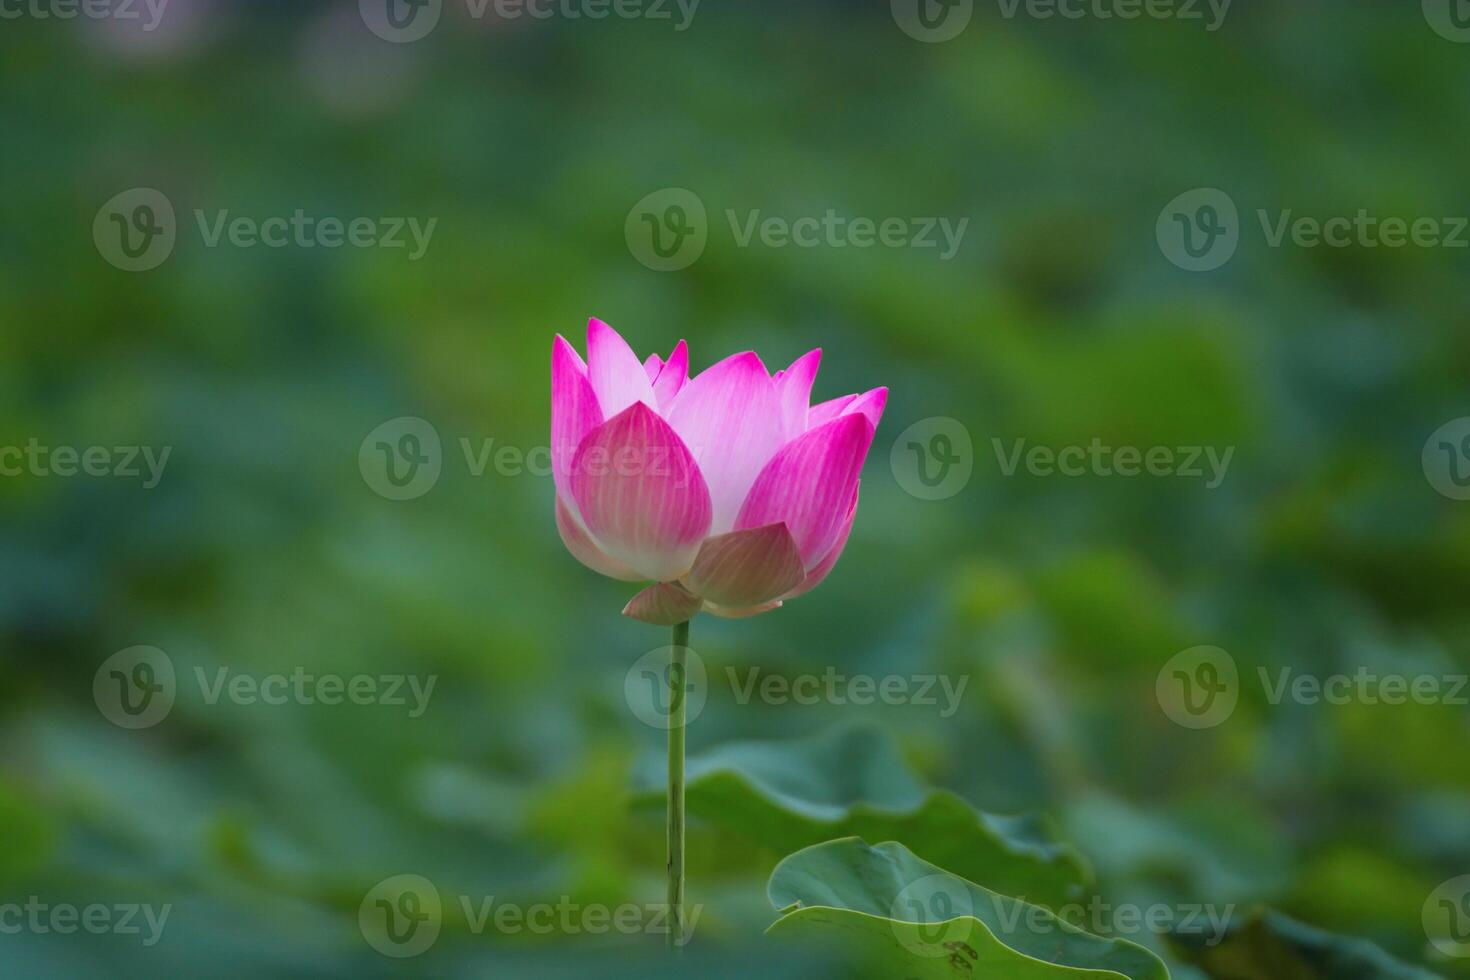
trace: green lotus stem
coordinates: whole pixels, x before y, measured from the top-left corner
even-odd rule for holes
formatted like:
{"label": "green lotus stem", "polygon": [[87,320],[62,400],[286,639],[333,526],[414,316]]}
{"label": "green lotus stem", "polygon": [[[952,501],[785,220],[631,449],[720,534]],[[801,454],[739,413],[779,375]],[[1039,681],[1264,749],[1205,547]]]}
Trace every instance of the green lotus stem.
{"label": "green lotus stem", "polygon": [[669,920],[668,940],[670,947],[682,949],[684,944],[684,927],[685,745],[685,731],[686,657],[691,623],[686,621],[673,627],[670,669],[669,673],[670,699],[668,739],[667,854],[667,900]]}

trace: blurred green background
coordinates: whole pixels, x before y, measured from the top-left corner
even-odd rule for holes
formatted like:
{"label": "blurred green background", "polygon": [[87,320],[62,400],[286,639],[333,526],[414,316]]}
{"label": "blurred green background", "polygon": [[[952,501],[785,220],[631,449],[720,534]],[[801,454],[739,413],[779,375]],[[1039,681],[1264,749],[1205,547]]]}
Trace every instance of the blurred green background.
{"label": "blurred green background", "polygon": [[[689,339],[695,370],[749,348],[775,369],[815,345],[826,350],[816,400],[886,383],[892,395],[865,471],[861,509],[845,556],[825,585],[772,614],[745,621],[696,620],[691,641],[708,669],[707,703],[688,731],[692,758],[740,741],[821,738],[852,724],[875,726],[895,751],[841,758],[834,799],[897,766],[991,814],[1037,813],[1084,858],[1109,902],[1266,906],[1450,977],[1470,970],[1430,945],[1421,916],[1437,885],[1470,871],[1470,731],[1463,705],[1272,704],[1256,672],[1461,674],[1470,669],[1470,505],[1438,493],[1420,458],[1431,432],[1469,411],[1466,253],[1452,248],[1270,247],[1255,214],[1441,216],[1470,214],[1464,168],[1470,49],[1438,34],[1415,3],[1238,2],[1217,31],[1198,21],[1039,18],[982,1],[959,37],[931,44],[907,35],[885,3],[704,1],[692,19],[474,17],[456,0],[422,41],[384,41],[351,3],[171,1],[154,31],[114,18],[16,16],[0,21],[0,446],[172,447],[161,479],[23,472],[0,479],[0,903],[170,905],[161,939],[24,929],[0,936],[0,974],[20,977],[851,976],[852,965],[767,939],[766,879],[788,844],[691,808],[689,901],[705,906],[684,962],[670,966],[659,936],[476,931],[451,910],[432,949],[402,961],[379,954],[358,926],[364,895],[395,874],[427,877],[445,899],[621,905],[662,900],[662,810],[637,798],[638,773],[661,762],[664,733],[639,721],[623,696],[627,670],[667,635],[618,615],[634,588],[587,572],[558,543],[548,476],[474,468],[464,451],[547,444],[549,342],[603,317],[643,355]],[[438,219],[422,259],[393,248],[207,245],[194,214]],[[738,245],[726,214],[795,217],[969,219],[955,257],[924,248]],[[1225,479],[1006,474],[993,441],[1055,447],[1235,447]],[[193,678],[228,673],[436,677],[428,707],[209,702]],[[737,685],[749,672],[968,678],[957,712],[922,704],[739,703]],[[1221,188],[1240,208],[1239,250],[1213,272],[1179,269],[1155,241],[1161,208],[1195,187]],[[1169,658],[1198,644],[1223,647],[1240,667],[1239,704],[1224,723],[1197,731],[1171,722],[1155,691]],[[177,244],[158,268],[128,273],[105,260],[92,232],[104,201],[135,187],[158,189],[177,211]],[[661,273],[641,264],[624,230],[635,203],[665,187],[689,188],[707,208],[707,247],[687,268]],[[110,723],[92,690],[104,660],[138,644],[164,650],[178,677],[168,717],[139,731]],[[358,457],[370,432],[404,415],[426,419],[442,441],[438,482],[410,501],[379,494]],[[958,420],[973,443],[969,483],[942,501],[905,491],[899,433],[936,416]],[[1121,933],[1166,954],[1177,976],[1263,976],[1253,968],[1204,974],[1155,937]]]}

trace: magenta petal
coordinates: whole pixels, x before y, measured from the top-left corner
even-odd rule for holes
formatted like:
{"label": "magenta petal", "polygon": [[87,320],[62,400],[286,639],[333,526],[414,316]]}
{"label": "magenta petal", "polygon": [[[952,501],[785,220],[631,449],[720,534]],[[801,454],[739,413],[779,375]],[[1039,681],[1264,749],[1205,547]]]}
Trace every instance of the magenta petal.
{"label": "magenta petal", "polygon": [[604,552],[581,525],[579,519],[573,514],[560,497],[556,499],[555,514],[556,526],[563,542],[569,552],[588,568],[605,576],[624,581],[643,581],[644,577]]}
{"label": "magenta petal", "polygon": [[710,537],[705,540],[688,575],[682,581],[695,594],[726,607],[753,606],[772,600],[797,587],[805,577],[805,570],[795,542],[783,524],[772,525]]}
{"label": "magenta petal", "polygon": [[665,582],[653,585],[641,591],[630,600],[623,610],[623,615],[654,625],[671,626],[686,622],[699,612],[703,604],[701,599],[689,593],[676,583]]}
{"label": "magenta petal", "polygon": [[813,569],[831,550],[840,534],[864,460],[873,439],[874,428],[863,413],[851,413],[813,429],[784,446],[760,473],[739,513],[735,528],[739,530],[783,521],[797,543],[805,566]]}
{"label": "magenta petal", "polygon": [[651,383],[655,382],[664,363],[663,359],[656,353],[650,355],[643,363],[645,373]]}
{"label": "magenta petal", "polygon": [[570,476],[572,498],[587,529],[609,555],[651,580],[674,581],[688,571],[710,524],[711,506],[709,490],[692,455],[672,428],[648,406],[638,401],[588,434],[575,455]]}
{"label": "magenta petal", "polygon": [[747,618],[780,608],[784,604],[780,601],[772,601],[751,607],[727,607],[712,603],[705,603],[705,610],[720,618],[735,619]]}
{"label": "magenta petal", "polygon": [[836,543],[830,551],[806,576],[800,584],[781,598],[786,599],[795,598],[813,589],[825,579],[840,558],[847,542],[856,516],[858,501],[858,487],[854,486],[851,504]]}
{"label": "magenta petal", "polygon": [[852,402],[843,409],[842,414],[860,412],[866,416],[876,429],[881,419],[888,396],[888,389],[884,387],[879,387],[863,393],[855,398]]}
{"label": "magenta petal", "polygon": [[587,333],[588,364],[588,379],[596,394],[603,417],[610,418],[636,402],[642,402],[652,408],[657,408],[651,382],[646,371],[632,350],[620,335],[603,321],[593,318],[589,321]]}
{"label": "magenta petal", "polygon": [[669,423],[689,447],[709,487],[713,508],[711,534],[732,530],[737,512],[762,468],[783,444],[780,405],[776,390],[758,356],[748,352],[725,359],[691,379],[676,398],[668,412]]}
{"label": "magenta petal", "polygon": [[551,370],[551,443],[553,478],[559,496],[570,499],[569,473],[576,450],[585,436],[604,420],[596,397],[586,375],[586,367],[580,356],[564,338],[557,334],[553,343]]}
{"label": "magenta petal", "polygon": [[688,378],[688,367],[689,361],[687,344],[681,339],[675,346],[667,362],[663,363],[660,371],[652,384],[659,409],[666,414],[675,397],[683,388]]}
{"label": "magenta petal", "polygon": [[811,406],[807,414],[807,429],[813,429],[839,416],[858,396],[854,394],[850,394]]}
{"label": "magenta petal", "polygon": [[811,390],[817,374],[821,358],[821,349],[817,348],[801,356],[785,371],[778,372],[774,379],[781,405],[784,438],[789,441],[807,430],[807,417]]}

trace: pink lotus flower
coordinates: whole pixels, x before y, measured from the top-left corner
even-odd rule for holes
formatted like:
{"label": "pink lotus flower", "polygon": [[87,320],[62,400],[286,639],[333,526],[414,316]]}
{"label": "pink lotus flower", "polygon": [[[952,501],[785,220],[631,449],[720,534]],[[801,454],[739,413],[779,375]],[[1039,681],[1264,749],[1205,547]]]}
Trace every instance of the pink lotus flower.
{"label": "pink lotus flower", "polygon": [[656,354],[641,362],[616,330],[594,318],[588,324],[587,362],[558,334],[552,352],[552,448],[557,527],[568,550],[588,568],[619,580],[656,582],[633,598],[623,613],[660,626],[685,622],[702,609],[731,618],[767,612],[820,584],[841,556],[857,510],[859,475],[887,400],[886,387],[810,405],[809,398],[822,352],[814,349],[772,376],[753,351],[733,355],[689,379],[687,346],[681,339],[665,362]]}

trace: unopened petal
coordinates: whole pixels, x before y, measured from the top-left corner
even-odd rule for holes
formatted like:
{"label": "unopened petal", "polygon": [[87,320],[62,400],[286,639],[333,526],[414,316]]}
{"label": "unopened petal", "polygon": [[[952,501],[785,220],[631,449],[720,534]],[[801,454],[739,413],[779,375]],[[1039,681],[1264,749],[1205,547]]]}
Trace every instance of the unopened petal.
{"label": "unopened petal", "polygon": [[604,552],[581,524],[579,519],[558,495],[555,507],[556,526],[563,542],[569,552],[588,568],[605,576],[624,581],[641,581],[645,578],[635,571]]}
{"label": "unopened petal", "polygon": [[725,359],[690,380],[675,399],[667,417],[692,453],[709,487],[713,507],[712,534],[732,530],[738,510],[762,468],[783,444],[780,406],[775,387],[759,358],[749,351]]}
{"label": "unopened petal", "polygon": [[859,412],[866,416],[876,429],[881,419],[888,396],[888,389],[884,387],[879,387],[860,394],[849,404],[843,408],[842,415]]}
{"label": "unopened petal", "polygon": [[572,346],[558,334],[553,341],[551,369],[551,445],[553,478],[559,496],[570,499],[568,476],[575,453],[583,438],[604,420],[588,377],[585,364]]}
{"label": "unopened petal", "polygon": [[811,407],[807,414],[807,429],[815,428],[839,416],[858,396],[854,394],[849,394],[820,403]]}
{"label": "unopened petal", "polygon": [[875,430],[864,414],[855,411],[807,432],[782,448],[760,473],[741,509],[736,524],[737,531],[783,521],[798,545],[805,567],[813,568],[831,551],[841,531]]}
{"label": "unopened petal", "polygon": [[570,477],[572,498],[586,528],[608,554],[648,579],[659,581],[675,580],[687,572],[709,528],[711,513],[710,493],[693,457],[673,429],[647,405],[638,401],[594,430],[583,441],[574,458]]}
{"label": "unopened petal", "polygon": [[835,566],[842,554],[851,532],[857,511],[858,501],[858,487],[854,487],[851,504],[836,543],[826,556],[808,573],[800,584],[781,598],[790,599],[806,593],[820,584]]}
{"label": "unopened petal", "polygon": [[818,348],[803,355],[774,378],[781,406],[784,439],[789,441],[807,430],[807,419],[811,391],[819,368],[822,351]]}
{"label": "unopened petal", "polygon": [[772,601],[751,607],[727,607],[712,603],[705,603],[704,610],[720,618],[735,619],[747,618],[774,610],[781,607],[783,603],[779,601]]}
{"label": "unopened petal", "polygon": [[624,608],[623,615],[654,625],[671,626],[686,622],[699,612],[703,604],[701,599],[692,595],[676,583],[665,582],[653,585],[639,592]]}
{"label": "unopened petal", "polygon": [[603,417],[609,419],[637,401],[656,409],[652,386],[647,372],[630,347],[618,333],[603,321],[594,318],[589,321],[587,333],[588,364],[588,378],[597,397]]}
{"label": "unopened petal", "polygon": [[654,393],[661,412],[667,416],[667,410],[687,382],[689,361],[687,344],[681,339],[675,346],[668,360],[661,365],[661,370],[653,382]]}
{"label": "unopened petal", "polygon": [[777,598],[797,587],[805,577],[805,570],[795,542],[783,524],[772,524],[767,526],[713,536],[705,540],[689,573],[682,579],[690,591],[706,599],[727,607],[754,606]]}

